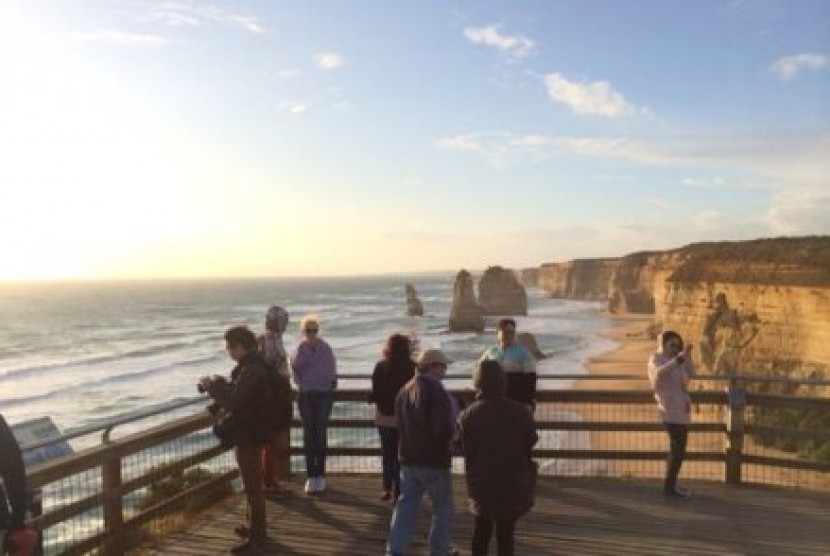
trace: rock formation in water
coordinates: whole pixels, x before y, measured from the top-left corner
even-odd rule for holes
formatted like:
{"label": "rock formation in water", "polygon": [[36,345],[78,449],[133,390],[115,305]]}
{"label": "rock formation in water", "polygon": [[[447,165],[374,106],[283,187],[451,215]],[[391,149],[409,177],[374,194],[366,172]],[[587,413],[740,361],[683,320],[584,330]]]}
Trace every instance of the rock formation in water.
{"label": "rock formation in water", "polygon": [[476,299],[473,277],[467,270],[461,270],[456,277],[454,288],[452,306],[449,321],[449,330],[456,332],[465,331],[484,332],[484,319],[482,310]]}
{"label": "rock formation in water", "polygon": [[495,316],[527,315],[527,294],[524,287],[520,284],[514,272],[499,266],[493,266],[487,268],[479,282],[479,294],[478,299],[484,315]]}
{"label": "rock formation in water", "polygon": [[541,350],[534,335],[528,332],[519,332],[516,337],[516,342],[528,349],[536,360],[545,359],[547,356]]}
{"label": "rock formation in water", "polygon": [[410,284],[406,284],[405,288],[407,311],[407,316],[423,316],[424,312],[423,306],[414,287]]}

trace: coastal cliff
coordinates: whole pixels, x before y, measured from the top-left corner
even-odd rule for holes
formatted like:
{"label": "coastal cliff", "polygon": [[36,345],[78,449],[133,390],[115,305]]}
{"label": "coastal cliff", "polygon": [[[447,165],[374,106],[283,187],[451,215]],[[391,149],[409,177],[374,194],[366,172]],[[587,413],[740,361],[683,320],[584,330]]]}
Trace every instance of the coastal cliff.
{"label": "coastal cliff", "polygon": [[538,286],[546,291],[553,297],[590,300],[606,300],[611,277],[619,264],[619,258],[598,258],[596,259],[578,259],[566,262],[543,264],[538,271]]}
{"label": "coastal cliff", "polygon": [[698,243],[668,251],[633,253],[617,259],[589,259],[541,265],[538,275],[539,285],[555,297],[607,300],[609,312],[654,314],[656,330],[674,329],[698,347],[696,358],[702,371],[709,373],[778,375],[796,378],[830,377],[830,235],[796,238],[780,238],[733,242]]}
{"label": "coastal cliff", "polygon": [[527,294],[525,289],[518,279],[515,272],[499,266],[491,266],[486,269],[478,284],[479,292],[478,300],[484,315],[490,316],[527,315]]}

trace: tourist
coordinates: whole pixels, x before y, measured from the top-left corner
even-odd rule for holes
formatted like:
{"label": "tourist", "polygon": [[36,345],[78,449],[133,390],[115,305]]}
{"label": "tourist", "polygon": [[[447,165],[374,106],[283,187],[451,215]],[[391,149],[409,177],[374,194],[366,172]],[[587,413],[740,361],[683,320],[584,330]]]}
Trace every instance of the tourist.
{"label": "tourist", "polygon": [[234,446],[242,482],[250,509],[248,525],[237,528],[237,533],[248,536],[230,551],[235,554],[248,554],[260,552],[267,541],[265,502],[262,486],[261,456],[263,447],[271,442],[273,432],[267,425],[265,414],[271,408],[267,406],[270,400],[267,365],[257,349],[257,337],[245,325],[229,328],[224,337],[228,354],[237,364],[231,373],[231,382],[223,380],[219,377],[203,377],[200,382],[200,387],[215,399],[225,417],[220,423],[227,431],[223,434],[224,441]]}
{"label": "tourist", "polygon": [[410,339],[401,334],[393,334],[387,339],[383,352],[383,359],[376,364],[372,376],[372,387],[368,402],[376,404],[375,420],[380,438],[382,453],[382,481],[383,491],[381,497],[382,501],[397,500],[400,493],[400,470],[398,456],[398,427],[395,412],[395,399],[401,388],[414,377],[415,364],[412,360]]}
{"label": "tourist", "polygon": [[[272,306],[267,311],[265,324],[266,332],[258,338],[259,349],[269,367],[285,379],[290,379],[291,374],[287,354],[283,344],[283,336],[289,320],[289,316],[286,310],[279,306]],[[291,490],[282,486],[279,481],[281,476],[290,474],[290,469],[283,469],[282,463],[284,459],[288,462],[286,450],[290,450],[290,426],[280,429],[275,433],[271,443],[266,445],[263,450],[262,460],[263,486],[265,495],[271,498],[284,498],[291,495]]]}
{"label": "tourist", "polygon": [[436,556],[454,554],[451,544],[454,511],[451,472],[450,442],[455,428],[455,418],[451,397],[442,384],[450,361],[439,349],[427,349],[418,358],[417,373],[401,390],[396,397],[395,406],[400,438],[399,443],[399,454],[401,469],[401,489],[392,518],[386,548],[386,556],[401,556],[406,554],[415,528],[422,498],[426,491],[432,502],[432,520],[429,535],[429,555]]}
{"label": "tourist", "polygon": [[691,356],[693,345],[688,343],[684,348],[684,343],[680,335],[672,330],[661,333],[659,350],[650,356],[647,369],[649,378],[670,440],[670,448],[667,461],[663,493],[668,497],[688,498],[691,494],[690,489],[677,485],[677,478],[685,455],[691,409],[691,402],[688,392],[688,382],[696,375]]}
{"label": "tourist", "polygon": [[507,383],[506,388],[507,397],[524,404],[532,410],[535,406],[537,374],[534,356],[527,348],[516,342],[516,321],[511,318],[502,318],[498,322],[497,344],[485,350],[480,360],[494,360],[499,362],[506,376]]}
{"label": "tourist", "polygon": [[4,417],[0,414],[0,478],[2,482],[0,486],[0,553],[4,547],[9,549],[9,554],[34,555],[37,543],[37,534],[31,529],[26,527],[27,497],[26,475],[23,458],[18,444]]}
{"label": "tourist", "polygon": [[295,351],[292,358],[293,376],[299,392],[298,408],[303,425],[304,450],[307,478],[304,491],[309,494],[324,492],[327,487],[325,476],[325,470],[327,452],[327,428],[333,402],[333,391],[337,386],[336,369],[336,360],[331,347],[319,336],[319,322],[316,317],[306,316],[301,323],[301,331],[304,338]]}
{"label": "tourist", "polygon": [[481,362],[474,375],[476,401],[463,411],[459,419],[459,438],[465,461],[465,473],[471,512],[475,515],[472,549],[472,556],[486,555],[491,536],[495,527],[499,556],[512,556],[514,552],[514,532],[517,519],[528,512],[533,504],[537,467],[532,458],[532,449],[538,438],[533,418],[524,405],[506,397],[506,376],[497,361],[486,360]]}

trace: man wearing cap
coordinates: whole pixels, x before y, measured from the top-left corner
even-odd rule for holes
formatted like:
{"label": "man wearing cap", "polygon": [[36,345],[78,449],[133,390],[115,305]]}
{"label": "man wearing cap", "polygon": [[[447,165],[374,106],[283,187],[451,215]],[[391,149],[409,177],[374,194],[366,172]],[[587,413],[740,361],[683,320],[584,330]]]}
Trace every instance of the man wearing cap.
{"label": "man wearing cap", "polygon": [[392,517],[386,551],[387,556],[400,556],[407,554],[411,537],[414,531],[422,497],[425,491],[431,499],[433,515],[429,537],[429,555],[440,556],[455,554],[451,546],[452,526],[454,511],[450,468],[451,464],[450,444],[455,428],[455,414],[450,396],[441,382],[451,361],[438,349],[428,349],[423,352],[418,361],[416,376],[405,385],[396,397],[395,412],[398,418],[399,436],[399,457],[401,468],[401,491]]}
{"label": "man wearing cap", "polygon": [[516,321],[511,318],[501,318],[498,323],[498,344],[487,349],[483,354],[480,361],[495,360],[500,363],[507,379],[507,397],[526,405],[532,410],[535,406],[536,388],[537,377],[535,359],[527,348],[516,342]]}

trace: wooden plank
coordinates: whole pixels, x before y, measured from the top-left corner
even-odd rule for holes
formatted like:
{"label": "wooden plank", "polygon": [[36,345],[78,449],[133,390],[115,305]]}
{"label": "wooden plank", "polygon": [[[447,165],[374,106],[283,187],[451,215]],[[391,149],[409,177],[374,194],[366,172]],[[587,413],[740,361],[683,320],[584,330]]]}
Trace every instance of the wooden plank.
{"label": "wooden plank", "polygon": [[[691,500],[664,500],[659,482],[600,479],[562,479],[542,476],[538,485],[536,507],[517,523],[516,553],[528,555],[564,554],[628,556],[678,554],[690,555],[737,554],[822,554],[826,547],[830,518],[826,510],[830,501],[829,494],[796,492],[780,488],[732,487],[717,483],[694,483],[695,495]],[[267,503],[270,541],[266,554],[363,556],[382,553],[393,506],[378,499],[380,478],[374,475],[333,475],[329,477],[330,490],[322,495],[308,497],[300,492],[301,481],[293,483],[295,495],[287,500]],[[189,529],[135,550],[135,554],[195,555],[225,553],[235,541],[232,528],[244,519],[245,501],[239,497],[202,513]],[[474,522],[466,507],[464,478],[454,477],[456,512],[453,542],[467,555]],[[429,501],[424,501],[411,548],[412,556],[428,554],[426,538],[429,519]],[[490,550],[495,554],[495,538]]]}

